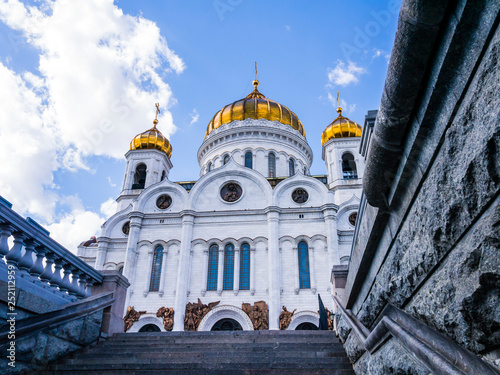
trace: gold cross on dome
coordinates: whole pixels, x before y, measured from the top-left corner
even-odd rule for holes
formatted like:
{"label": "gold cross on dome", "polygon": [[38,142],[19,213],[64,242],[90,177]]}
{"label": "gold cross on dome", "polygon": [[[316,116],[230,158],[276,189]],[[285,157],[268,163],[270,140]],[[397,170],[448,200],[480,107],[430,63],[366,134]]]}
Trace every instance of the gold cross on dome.
{"label": "gold cross on dome", "polygon": [[155,119],[156,121],[159,113],[160,115],[159,103],[155,103],[156,109],[156,114]]}
{"label": "gold cross on dome", "polygon": [[257,62],[255,62],[255,80],[257,80]]}

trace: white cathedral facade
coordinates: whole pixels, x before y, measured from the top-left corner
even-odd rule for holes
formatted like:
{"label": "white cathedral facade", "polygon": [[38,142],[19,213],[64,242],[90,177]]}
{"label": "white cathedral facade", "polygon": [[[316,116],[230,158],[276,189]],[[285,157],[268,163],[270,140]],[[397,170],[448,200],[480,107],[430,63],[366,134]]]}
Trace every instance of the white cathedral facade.
{"label": "white cathedral facade", "polygon": [[[134,137],[126,156],[127,162],[122,192],[118,198],[118,211],[102,225],[102,231],[95,244],[88,242],[79,247],[78,255],[98,270],[117,269],[130,281],[126,305],[133,307],[138,313],[127,332],[137,332],[148,326],[163,331],[167,327],[157,312],[163,307],[173,310],[173,331],[183,331],[190,326],[187,307],[200,302],[211,307],[202,311],[195,328],[200,331],[213,329],[222,321],[232,321],[240,329],[280,329],[280,314],[284,305],[292,313],[287,329],[296,329],[305,324],[318,325],[318,292],[328,308],[331,304],[331,288],[330,277],[332,266],[346,263],[349,258],[356,214],[359,203],[364,162],[359,153],[361,126],[342,116],[339,108],[339,115],[322,134],[323,154],[327,173],[323,176],[310,176],[309,171],[314,156],[305,136],[304,128],[297,115],[284,106],[267,98],[258,91],[258,80],[254,80],[255,90],[244,98],[226,106],[215,115],[208,126],[204,141],[198,151],[198,159],[201,170],[199,180],[190,183],[169,181],[172,147],[156,126]],[[264,327],[242,307],[257,303],[269,309]]]}

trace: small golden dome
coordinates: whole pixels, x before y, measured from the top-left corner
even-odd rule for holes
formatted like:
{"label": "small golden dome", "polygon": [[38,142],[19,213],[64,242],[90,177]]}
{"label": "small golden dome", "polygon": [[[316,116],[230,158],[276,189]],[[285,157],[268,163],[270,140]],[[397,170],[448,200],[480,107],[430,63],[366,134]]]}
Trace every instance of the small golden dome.
{"label": "small golden dome", "polygon": [[321,140],[323,145],[331,139],[335,138],[360,137],[362,133],[362,127],[358,124],[351,120],[341,115],[343,109],[339,106],[337,110],[338,116],[330,125],[328,125],[322,134]]}
{"label": "small golden dome", "polygon": [[[137,135],[133,139],[130,144],[130,150],[155,149],[165,152],[170,159],[172,152],[172,147],[169,141],[156,127],[158,123],[157,117],[153,122],[154,126],[150,129],[144,132]],[[159,106],[160,105],[156,104],[157,108],[157,116],[159,112]]]}
{"label": "small golden dome", "polygon": [[253,82],[254,90],[244,98],[226,106],[216,113],[208,125],[205,138],[214,130],[223,125],[236,120],[255,119],[265,119],[271,121],[277,121],[283,124],[288,125],[297,130],[305,137],[304,127],[296,114],[288,109],[287,107],[265,97],[257,88],[259,82],[256,78]]}

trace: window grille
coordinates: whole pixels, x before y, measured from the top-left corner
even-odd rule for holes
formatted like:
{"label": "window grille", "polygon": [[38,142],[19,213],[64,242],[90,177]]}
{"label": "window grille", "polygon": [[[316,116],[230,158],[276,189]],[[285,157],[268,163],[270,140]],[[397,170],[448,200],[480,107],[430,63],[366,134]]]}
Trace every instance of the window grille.
{"label": "window grille", "polygon": [[305,241],[301,241],[298,245],[298,255],[299,271],[299,275],[300,289],[305,289],[310,288],[310,276],[309,261],[308,246]]}
{"label": "window grille", "polygon": [[234,245],[228,243],[224,250],[224,263],[223,286],[223,290],[232,290],[234,282],[233,283],[234,277]]}
{"label": "window grille", "polygon": [[219,249],[218,245],[214,245],[210,246],[209,250],[208,271],[207,286],[207,290],[217,290],[218,267]]}
{"label": "window grille", "polygon": [[250,248],[249,244],[245,243],[241,245],[240,254],[240,271],[239,290],[250,290]]}
{"label": "window grille", "polygon": [[161,273],[163,257],[163,246],[157,246],[154,251],[153,258],[151,275],[149,291],[154,292],[159,291],[159,286],[161,277]]}

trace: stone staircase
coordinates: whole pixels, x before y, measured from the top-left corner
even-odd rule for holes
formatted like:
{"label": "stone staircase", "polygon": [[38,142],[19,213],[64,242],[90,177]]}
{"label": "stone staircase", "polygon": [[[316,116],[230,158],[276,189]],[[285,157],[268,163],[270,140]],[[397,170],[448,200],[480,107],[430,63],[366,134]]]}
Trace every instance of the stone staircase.
{"label": "stone staircase", "polygon": [[105,341],[84,350],[76,352],[70,356],[56,363],[48,365],[46,370],[38,371],[37,374],[52,375],[88,375],[93,374],[124,375],[197,374],[317,374],[354,375],[351,365],[341,344],[331,331],[235,331],[231,332],[172,332],[116,334]]}

